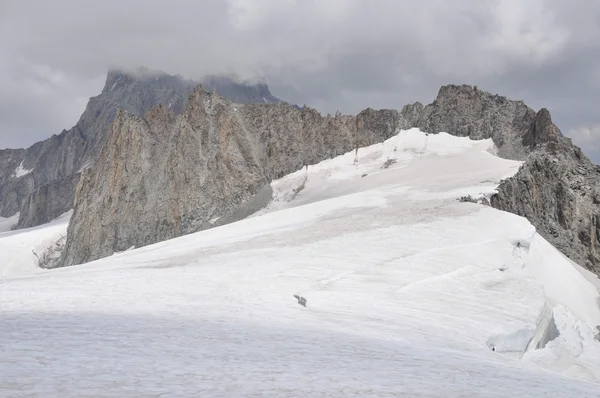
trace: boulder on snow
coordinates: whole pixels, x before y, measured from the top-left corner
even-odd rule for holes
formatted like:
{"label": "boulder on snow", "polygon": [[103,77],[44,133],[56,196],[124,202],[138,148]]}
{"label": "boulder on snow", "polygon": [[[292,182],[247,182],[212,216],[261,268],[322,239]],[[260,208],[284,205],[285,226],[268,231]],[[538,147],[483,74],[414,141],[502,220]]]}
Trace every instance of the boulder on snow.
{"label": "boulder on snow", "polygon": [[303,297],[298,295],[294,295],[294,297],[298,300],[298,304],[304,306],[302,307],[306,307],[307,299]]}

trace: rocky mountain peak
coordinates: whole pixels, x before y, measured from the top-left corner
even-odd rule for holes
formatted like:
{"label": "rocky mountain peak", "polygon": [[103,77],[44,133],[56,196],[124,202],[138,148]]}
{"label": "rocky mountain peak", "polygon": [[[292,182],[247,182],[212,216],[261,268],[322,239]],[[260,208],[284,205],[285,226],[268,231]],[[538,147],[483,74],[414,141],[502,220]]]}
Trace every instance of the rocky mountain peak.
{"label": "rocky mountain peak", "polygon": [[467,84],[458,85],[452,84],[440,86],[436,99],[434,101],[446,99],[451,98],[457,98],[462,96],[471,97],[477,94],[479,91],[476,86],[467,85]]}
{"label": "rocky mountain peak", "polygon": [[539,149],[540,147],[545,145],[551,153],[556,153],[559,143],[559,137],[563,136],[558,128],[553,124],[550,113],[546,108],[542,108],[535,116],[533,121],[528,131],[523,137],[523,144],[533,150]]}
{"label": "rocky mountain peak", "polygon": [[142,246],[240,219],[263,207],[271,198],[269,181],[309,165],[351,151],[357,147],[383,141],[401,128],[408,128],[397,111],[369,109],[357,116],[323,116],[315,110],[305,106],[301,114],[288,103],[266,104],[237,104],[218,94],[205,91],[201,85],[192,90],[184,110],[178,116],[157,105],[142,119],[120,111],[112,126],[109,137],[98,161],[82,179],[77,189],[76,204],[69,228],[62,265],[71,265],[96,259],[133,246]]}
{"label": "rocky mountain peak", "polygon": [[215,91],[235,103],[245,104],[254,103],[278,103],[282,101],[274,96],[271,92],[268,85],[263,81],[244,81],[240,80],[235,77],[216,75],[209,75],[200,80],[200,82],[206,90],[210,92]]}
{"label": "rocky mountain peak", "polygon": [[458,136],[467,136],[473,139],[479,139],[492,138],[498,149],[499,155],[509,159],[524,160],[532,149],[523,145],[523,137],[528,130],[537,112],[526,106],[522,101],[516,101],[478,89],[476,86],[464,85],[448,85],[441,87],[435,100],[430,104],[424,107],[419,103],[405,106],[402,111],[402,116],[414,126],[429,132],[445,132]]}
{"label": "rocky mountain peak", "polygon": [[108,71],[107,76],[102,93],[131,89],[132,85],[139,84],[173,87],[184,87],[189,91],[197,84],[191,80],[187,80],[178,75],[171,75],[164,72],[143,67],[133,69],[112,69]]}
{"label": "rocky mountain peak", "polygon": [[132,82],[134,79],[132,76],[119,70],[110,70],[107,75],[104,86],[102,90],[102,93],[113,91],[117,86],[125,86]]}
{"label": "rocky mountain peak", "polygon": [[[151,123],[167,124],[178,114],[182,112],[196,86],[195,82],[185,79],[178,75],[171,75],[146,68],[128,69],[113,69],[108,72],[104,87],[100,94],[90,99],[84,112],[75,126],[36,144],[27,149],[0,152],[0,216],[8,217],[20,211],[19,228],[31,227],[48,221],[72,208],[75,189],[81,171],[91,166],[100,154],[119,109],[140,117],[146,115]],[[244,102],[266,102],[280,102],[277,98],[267,96],[271,93],[266,86],[255,87],[233,82],[223,78],[213,78],[214,85],[210,89],[225,95],[230,95]],[[162,107],[152,108],[160,103]],[[201,88],[198,93],[204,95]]]}
{"label": "rocky mountain peak", "polygon": [[175,117],[175,114],[167,109],[167,107],[163,104],[159,104],[154,106],[151,110],[146,113],[145,118],[150,124],[154,125],[165,126],[173,121]]}

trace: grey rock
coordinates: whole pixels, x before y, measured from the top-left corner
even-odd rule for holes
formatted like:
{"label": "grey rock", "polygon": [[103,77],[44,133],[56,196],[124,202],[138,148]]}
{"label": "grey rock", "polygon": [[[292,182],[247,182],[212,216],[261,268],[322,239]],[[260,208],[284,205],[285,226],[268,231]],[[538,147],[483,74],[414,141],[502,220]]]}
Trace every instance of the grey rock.
{"label": "grey rock", "polygon": [[390,167],[392,165],[396,163],[397,163],[397,159],[390,158],[385,161],[382,167],[382,169],[386,169]]}
{"label": "grey rock", "polygon": [[27,228],[51,221],[59,215],[64,213],[72,209],[73,205],[75,190],[80,177],[80,173],[76,173],[64,179],[46,184],[34,190],[25,200],[21,208],[21,214],[15,229]]}
{"label": "grey rock", "polygon": [[515,101],[483,91],[469,85],[451,85],[442,87],[433,103],[426,106],[417,103],[405,106],[401,114],[410,125],[432,133],[446,132],[458,136],[468,136],[473,139],[492,138],[498,149],[498,155],[505,158],[526,161],[517,174],[501,183],[498,194],[491,198],[491,206],[526,217],[536,228],[539,233],[573,261],[600,275],[600,168],[592,164],[574,144],[554,125],[548,109],[542,109],[537,113],[520,101]]}
{"label": "grey rock", "polygon": [[405,105],[402,110],[401,113],[406,121],[410,127],[416,127],[420,125],[421,119],[425,119],[425,113],[423,104],[419,102],[414,102],[416,103]]}
{"label": "grey rock", "polygon": [[492,197],[491,202],[492,206],[527,218],[536,228],[539,233],[569,258],[600,276],[600,172],[571,140],[563,136],[560,131],[552,122],[548,110],[542,109],[537,115],[529,131],[523,138],[523,143],[535,149],[516,175],[501,182],[497,194]]}
{"label": "grey rock", "polygon": [[94,166],[84,172],[76,191],[74,211],[68,230],[68,235],[61,265],[72,265],[97,259],[132,246],[139,247],[237,220],[266,205],[271,198],[270,181],[306,166],[388,138],[407,123],[397,111],[368,109],[355,116],[324,116],[306,106],[301,113],[289,104],[234,104],[222,96],[206,92],[199,86],[192,94],[179,117],[162,105],[153,108],[143,119],[124,111],[118,112],[106,144]]}
{"label": "grey rock", "polygon": [[292,295],[297,299],[299,305],[306,307],[307,305],[307,299],[301,296],[294,294],[296,295]]}
{"label": "grey rock", "polygon": [[[177,77],[166,75],[139,76],[117,71],[110,71],[101,94],[90,99],[84,112],[76,125],[72,128],[33,145],[25,150],[7,150],[0,152],[0,215],[8,216],[21,211],[18,228],[35,226],[53,219],[72,207],[75,185],[81,169],[93,163],[106,140],[106,135],[118,109],[122,108],[137,114],[142,114],[158,103],[165,102],[176,112],[181,110],[194,84]],[[19,165],[31,172],[19,178],[14,172]],[[70,192],[61,192],[63,188]]]}
{"label": "grey rock", "polygon": [[61,237],[50,245],[45,248],[39,255],[34,251],[33,254],[37,257],[38,261],[38,266],[43,269],[51,269],[56,267],[60,260],[62,251],[63,251],[66,241],[66,235],[61,235]]}
{"label": "grey rock", "polygon": [[435,100],[430,104],[424,107],[419,103],[405,106],[401,113],[412,127],[417,127],[424,131],[432,133],[446,132],[453,135],[462,137],[467,136],[473,139],[483,139],[492,138],[498,149],[499,156],[509,159],[524,160],[532,149],[523,144],[523,137],[529,129],[536,113],[521,101],[515,101],[480,90],[476,87],[465,85],[449,85],[441,87]]}
{"label": "grey rock", "polygon": [[[171,112],[179,115],[197,83],[183,78],[143,68],[127,72],[114,70],[109,71],[102,93],[90,99],[84,112],[75,126],[36,144],[27,149],[7,150],[0,151],[0,216],[11,216],[20,210],[20,220],[16,228],[30,227],[44,223],[58,216],[73,206],[74,182],[83,168],[88,167],[97,159],[101,150],[105,143],[118,108],[143,117],[154,105],[163,104]],[[217,92],[224,92],[242,102],[282,102],[271,94],[267,86],[263,84],[249,85],[237,83],[226,77],[213,76],[206,79]],[[14,172],[19,165],[32,172],[18,178]],[[62,192],[63,188],[70,192]]]}
{"label": "grey rock", "polygon": [[465,195],[467,196],[462,196],[456,200],[460,201],[458,202],[469,203],[479,203],[479,200],[470,195]]}
{"label": "grey rock", "polygon": [[25,159],[26,153],[25,149],[4,149],[0,151],[0,216],[8,217],[19,211],[22,200],[28,195],[32,188],[33,184],[32,175],[27,175],[17,178],[16,173],[17,168],[22,165]]}

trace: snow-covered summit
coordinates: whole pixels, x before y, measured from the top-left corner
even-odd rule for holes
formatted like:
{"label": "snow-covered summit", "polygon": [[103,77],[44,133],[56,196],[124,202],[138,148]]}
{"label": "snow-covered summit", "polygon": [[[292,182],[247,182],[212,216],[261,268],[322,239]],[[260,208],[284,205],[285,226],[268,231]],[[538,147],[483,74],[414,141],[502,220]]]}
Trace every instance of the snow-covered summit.
{"label": "snow-covered summit", "polygon": [[[537,234],[526,219],[479,204],[460,201],[461,196],[481,200],[492,194],[501,179],[515,173],[521,163],[495,157],[491,142],[407,130],[386,141],[304,169],[273,182],[274,199],[265,210],[238,222],[122,253],[84,265],[1,279],[0,366],[0,395],[83,396],[266,396],[314,397],[381,396],[438,397],[478,396],[493,397],[597,397],[600,385],[600,343],[594,339],[596,326],[600,323],[597,288],[573,264]],[[305,308],[293,295],[307,299]]]}

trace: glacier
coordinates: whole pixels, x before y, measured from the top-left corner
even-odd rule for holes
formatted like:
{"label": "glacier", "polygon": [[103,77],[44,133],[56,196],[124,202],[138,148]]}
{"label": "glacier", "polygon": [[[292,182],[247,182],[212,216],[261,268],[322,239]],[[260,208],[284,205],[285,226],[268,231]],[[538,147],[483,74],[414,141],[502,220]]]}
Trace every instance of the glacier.
{"label": "glacier", "polygon": [[[475,141],[442,133],[433,135],[411,128],[385,141],[308,167],[272,182],[273,199],[269,206],[245,220],[122,253],[86,264],[53,270],[40,270],[30,250],[45,251],[66,231],[69,214],[41,227],[0,234],[0,396],[95,397],[283,396],[294,397],[402,396],[419,397],[544,397],[600,397],[600,343],[594,339],[600,320],[600,307],[597,277],[587,274],[543,239],[526,219],[484,205],[502,179],[513,175],[522,163],[497,157],[491,140]],[[470,196],[481,203],[459,202],[462,196]],[[294,295],[306,298],[306,307],[299,305]]]}

